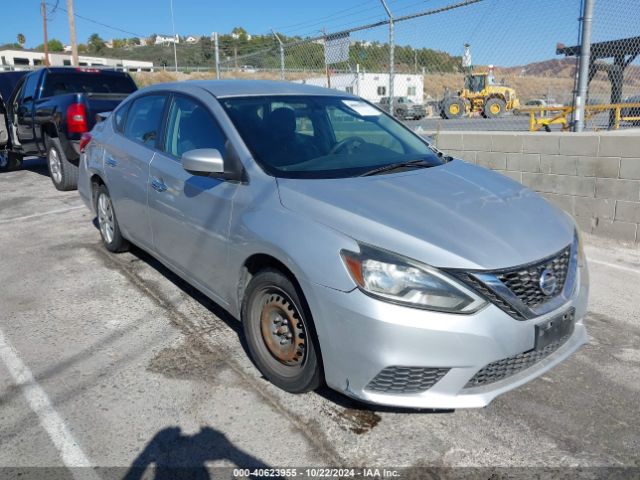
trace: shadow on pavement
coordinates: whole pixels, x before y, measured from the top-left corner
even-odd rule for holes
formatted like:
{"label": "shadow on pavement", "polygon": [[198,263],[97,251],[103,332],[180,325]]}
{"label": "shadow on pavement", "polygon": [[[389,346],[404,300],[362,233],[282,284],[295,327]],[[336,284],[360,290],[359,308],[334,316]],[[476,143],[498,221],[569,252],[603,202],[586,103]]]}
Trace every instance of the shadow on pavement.
{"label": "shadow on pavement", "polygon": [[[204,462],[210,462],[218,460],[225,460],[240,468],[255,469],[267,469],[271,467],[255,457],[241,450],[228,440],[224,434],[210,427],[204,427],[197,433],[193,435],[184,435],[179,427],[169,427],[157,433],[135,460],[124,477],[124,480],[134,480],[152,478],[156,480],[168,480],[178,479],[202,480],[213,478]],[[144,475],[149,466],[153,467],[154,476]]]}

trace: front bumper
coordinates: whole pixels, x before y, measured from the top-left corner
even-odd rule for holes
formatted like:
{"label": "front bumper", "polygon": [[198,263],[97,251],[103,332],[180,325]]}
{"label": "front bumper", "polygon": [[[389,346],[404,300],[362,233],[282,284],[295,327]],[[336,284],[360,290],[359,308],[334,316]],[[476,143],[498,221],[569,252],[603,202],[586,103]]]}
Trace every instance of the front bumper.
{"label": "front bumper", "polygon": [[[330,387],[347,395],[366,402],[400,407],[445,409],[484,407],[497,396],[524,384],[549,370],[569,356],[588,340],[583,320],[587,308],[588,276],[585,266],[581,270],[574,294],[568,302],[559,308],[534,319],[518,321],[492,304],[472,315],[455,315],[410,308],[381,301],[370,297],[356,289],[347,293],[316,285],[306,285],[305,292],[313,314],[322,354],[326,382]],[[575,309],[575,327],[570,337],[554,352],[526,369],[493,383],[477,387],[465,388],[470,379],[487,364],[533,350],[535,341],[535,327],[571,308]],[[448,369],[447,373],[427,390],[413,393],[383,393],[371,390],[369,384],[383,369],[394,366]]]}

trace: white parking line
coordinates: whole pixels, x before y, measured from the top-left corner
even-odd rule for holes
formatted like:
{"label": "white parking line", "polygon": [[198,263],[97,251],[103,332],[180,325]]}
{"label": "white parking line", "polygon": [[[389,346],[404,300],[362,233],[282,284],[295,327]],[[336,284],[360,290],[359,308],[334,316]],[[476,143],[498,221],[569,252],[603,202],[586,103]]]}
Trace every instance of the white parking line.
{"label": "white parking line", "polygon": [[640,275],[640,268],[636,268],[628,267],[621,265],[604,261],[598,260],[590,259],[589,258],[588,263],[593,263],[628,272],[633,273]]}
{"label": "white parking line", "polygon": [[64,465],[69,468],[73,476],[77,478],[99,478],[92,469],[74,470],[73,467],[91,467],[92,464],[75,439],[54,407],[46,393],[37,383],[28,367],[23,363],[18,354],[0,329],[0,357],[7,368],[16,385],[20,387],[30,407],[36,414],[42,426],[61,455]]}
{"label": "white parking line", "polygon": [[34,214],[16,217],[9,218],[0,220],[0,224],[9,223],[16,221],[20,221],[39,217],[55,214],[63,213],[79,209],[86,208],[83,204],[78,206],[62,209],[52,210]]}

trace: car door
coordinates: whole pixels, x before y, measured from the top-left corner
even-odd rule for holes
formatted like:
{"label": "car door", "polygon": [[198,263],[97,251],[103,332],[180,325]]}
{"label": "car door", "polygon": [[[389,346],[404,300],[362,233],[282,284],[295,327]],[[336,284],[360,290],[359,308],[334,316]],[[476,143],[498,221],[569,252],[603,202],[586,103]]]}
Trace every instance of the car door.
{"label": "car door", "polygon": [[17,137],[22,148],[25,153],[30,153],[38,151],[35,141],[34,122],[33,113],[39,80],[41,75],[38,71],[27,76],[19,97],[18,98],[15,110],[16,128]]}
{"label": "car door", "polygon": [[184,153],[193,149],[210,148],[217,149],[225,159],[228,142],[213,114],[205,105],[195,98],[177,93],[172,99],[168,111],[162,151],[155,154],[150,167],[149,211],[156,253],[171,265],[222,303],[227,302],[215,292],[221,292],[226,270],[228,229],[233,196],[239,184],[212,175],[190,173],[182,167],[181,158]]}
{"label": "car door", "polygon": [[167,95],[163,93],[154,93],[138,97],[124,104],[114,112],[113,121],[114,134],[110,141],[106,142],[104,162],[104,169],[117,220],[126,238],[148,249],[152,248],[152,233],[147,210],[147,193],[149,174],[149,166],[156,151],[159,140]]}

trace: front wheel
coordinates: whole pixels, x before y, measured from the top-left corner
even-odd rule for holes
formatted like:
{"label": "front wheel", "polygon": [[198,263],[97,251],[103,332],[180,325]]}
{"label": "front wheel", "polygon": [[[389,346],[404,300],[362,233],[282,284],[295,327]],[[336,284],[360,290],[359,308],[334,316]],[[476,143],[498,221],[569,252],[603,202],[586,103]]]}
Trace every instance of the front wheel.
{"label": "front wheel", "polygon": [[108,250],[115,253],[128,250],[129,245],[127,241],[122,235],[117,220],[110,195],[105,185],[99,185],[95,195],[97,218],[99,228],[103,243]]}
{"label": "front wheel", "polygon": [[506,108],[506,103],[502,99],[494,97],[487,100],[484,107],[483,114],[486,118],[497,118],[501,116],[505,112]]}
{"label": "front wheel", "polygon": [[310,313],[304,300],[290,280],[277,270],[267,269],[256,274],[248,284],[242,306],[242,320],[245,337],[252,358],[258,368],[267,379],[280,388],[291,393],[302,393],[314,390],[320,385],[322,376],[315,335]]}
{"label": "front wheel", "polygon": [[65,191],[76,190],[77,186],[79,170],[78,166],[70,162],[66,156],[58,138],[47,138],[47,161],[50,177],[56,189],[60,191]]}

